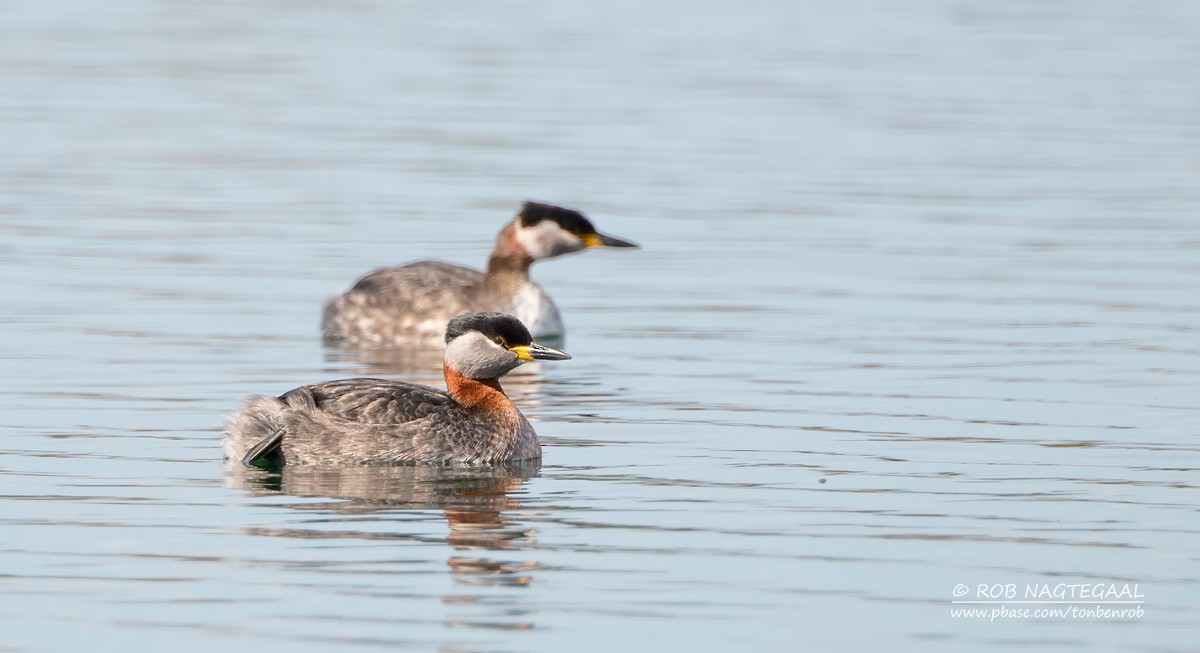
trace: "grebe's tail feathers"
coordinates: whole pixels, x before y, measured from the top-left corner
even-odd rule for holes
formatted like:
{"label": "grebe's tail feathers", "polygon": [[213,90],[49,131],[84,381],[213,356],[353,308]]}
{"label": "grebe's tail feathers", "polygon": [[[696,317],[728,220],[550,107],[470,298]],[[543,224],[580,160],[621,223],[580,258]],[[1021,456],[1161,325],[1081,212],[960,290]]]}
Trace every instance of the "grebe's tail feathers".
{"label": "grebe's tail feathers", "polygon": [[226,461],[239,461],[248,466],[256,466],[279,462],[280,447],[285,429],[284,411],[288,408],[286,404],[278,398],[258,395],[250,397],[243,408],[227,422],[225,432],[224,449]]}

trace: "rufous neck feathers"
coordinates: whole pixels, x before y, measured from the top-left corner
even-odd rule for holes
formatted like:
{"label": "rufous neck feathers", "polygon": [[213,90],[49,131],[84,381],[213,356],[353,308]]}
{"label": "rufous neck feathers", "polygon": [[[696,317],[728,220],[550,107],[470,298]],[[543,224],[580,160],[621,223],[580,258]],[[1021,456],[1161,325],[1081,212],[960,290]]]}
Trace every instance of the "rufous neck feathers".
{"label": "rufous neck feathers", "polygon": [[516,220],[506,225],[497,236],[496,243],[488,262],[487,271],[487,277],[514,273],[527,276],[529,270],[534,261],[532,257],[519,242],[516,236],[518,226]]}
{"label": "rufous neck feathers", "polygon": [[497,379],[469,379],[444,363],[444,374],[449,394],[461,405],[467,408],[495,413],[507,413],[516,409],[503,390]]}

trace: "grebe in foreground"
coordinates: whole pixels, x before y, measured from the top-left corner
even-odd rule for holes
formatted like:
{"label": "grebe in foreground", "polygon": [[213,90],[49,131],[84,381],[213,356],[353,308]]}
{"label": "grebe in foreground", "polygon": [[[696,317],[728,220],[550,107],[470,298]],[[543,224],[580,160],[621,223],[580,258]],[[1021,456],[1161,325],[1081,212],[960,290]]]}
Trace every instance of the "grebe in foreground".
{"label": "grebe in foreground", "polygon": [[529,268],[536,261],[596,247],[638,247],[632,242],[598,233],[590,221],[577,211],[541,203],[526,202],[516,217],[499,232],[485,272],[437,261],[419,261],[399,267],[378,269],[359,279],[350,290],[327,301],[321,327],[326,342],[357,348],[388,348],[407,345],[440,343],[443,325],[454,315],[475,311],[497,311],[518,317],[536,338],[563,338],[565,330],[557,307],[541,286],[530,280]]}
{"label": "grebe in foreground", "polygon": [[493,463],[541,458],[540,442],[531,425],[505,394],[497,380],[528,360],[566,360],[570,355],[534,343],[527,329],[515,317],[497,313],[473,313],[453,317],[445,331],[444,373],[449,393],[421,385],[369,378],[339,380],[299,387],[278,397],[254,396],[226,425],[225,458],[251,466],[276,466],[284,464],[379,465],[410,463]]}

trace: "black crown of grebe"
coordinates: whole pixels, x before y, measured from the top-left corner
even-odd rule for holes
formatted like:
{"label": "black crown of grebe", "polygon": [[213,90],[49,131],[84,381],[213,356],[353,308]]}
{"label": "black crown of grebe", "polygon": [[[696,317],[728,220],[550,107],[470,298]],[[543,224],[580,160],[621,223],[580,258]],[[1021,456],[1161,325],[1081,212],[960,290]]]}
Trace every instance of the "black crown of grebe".
{"label": "black crown of grebe", "polygon": [[350,290],[327,301],[321,326],[325,340],[333,344],[364,349],[440,343],[443,326],[453,316],[464,312],[489,311],[511,314],[521,320],[536,338],[562,339],[566,334],[560,312],[543,288],[530,279],[529,270],[534,262],[588,249],[602,247],[637,248],[635,243],[597,232],[592,223],[580,212],[543,203],[526,202],[516,217],[500,230],[484,272],[439,261],[419,261],[402,266],[376,270],[359,279]]}
{"label": "black crown of grebe", "polygon": [[278,397],[255,396],[226,424],[225,459],[251,466],[275,467],[285,464],[352,465],[381,465],[411,463],[497,463],[541,458],[541,447],[534,429],[501,388],[498,379],[529,360],[569,360],[568,354],[535,343],[526,327],[514,317],[498,313],[472,313],[453,317],[445,330],[444,372],[448,393],[417,384],[369,378],[339,380],[298,387]]}

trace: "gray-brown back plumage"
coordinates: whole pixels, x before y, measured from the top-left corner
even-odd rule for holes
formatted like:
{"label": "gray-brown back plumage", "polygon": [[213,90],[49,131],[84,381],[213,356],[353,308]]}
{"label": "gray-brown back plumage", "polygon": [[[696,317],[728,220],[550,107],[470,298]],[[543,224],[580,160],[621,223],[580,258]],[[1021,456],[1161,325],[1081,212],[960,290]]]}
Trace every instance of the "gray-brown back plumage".
{"label": "gray-brown back plumage", "polygon": [[229,422],[226,457],[239,461],[260,441],[282,433],[276,449],[267,454],[285,464],[374,465],[419,462],[457,462],[478,463],[539,458],[540,446],[535,432],[519,411],[498,415],[465,408],[444,392],[414,384],[381,379],[359,378],[318,383],[297,388],[278,397],[252,396],[241,412]]}
{"label": "gray-brown back plumage", "polygon": [[327,301],[324,311],[322,330],[327,341],[364,347],[386,347],[404,343],[440,344],[446,323],[453,315],[478,310],[501,310],[506,307],[489,305],[481,291],[484,274],[476,270],[439,261],[421,261],[399,267],[378,269],[360,278],[350,290]]}
{"label": "gray-brown back plumage", "polygon": [[525,327],[513,317],[495,313],[475,313],[456,316],[446,328],[445,374],[449,393],[410,383],[371,378],[344,379],[302,386],[277,397],[255,396],[226,425],[225,458],[249,464],[379,465],[407,463],[489,463],[540,458],[540,444],[532,426],[505,394],[496,380],[529,359],[563,360],[570,356],[535,344]]}

